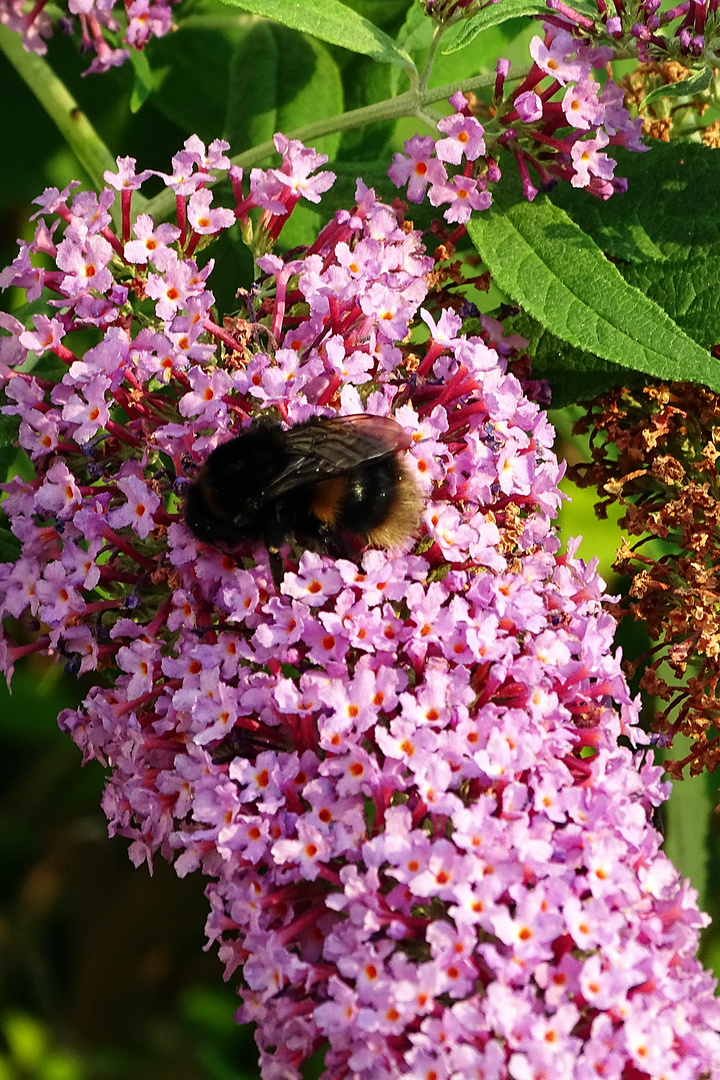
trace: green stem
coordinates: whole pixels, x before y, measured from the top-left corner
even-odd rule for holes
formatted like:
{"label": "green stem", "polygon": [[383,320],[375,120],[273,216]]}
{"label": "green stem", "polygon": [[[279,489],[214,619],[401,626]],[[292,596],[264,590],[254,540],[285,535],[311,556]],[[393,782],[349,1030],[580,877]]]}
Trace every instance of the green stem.
{"label": "green stem", "polygon": [[[116,161],[72,95],[43,58],[34,53],[24,51],[21,35],[0,25],[0,49],[4,54],[55,124],[87,174],[92,185],[97,191],[104,187],[103,173],[107,170],[117,171]],[[134,204],[135,213],[139,212],[139,198]],[[115,200],[119,218],[119,200]]]}
{"label": "green stem", "polygon": [[[421,90],[419,85],[395,97],[336,116],[302,126],[286,134],[291,138],[307,143],[326,135],[381,121],[403,117],[414,117],[425,123],[434,131],[441,114],[428,107],[436,102],[446,100],[457,92],[473,91],[482,87],[495,85],[495,72],[490,72],[437,88]],[[275,153],[274,143],[269,140],[231,158],[232,163],[246,169],[254,166]],[[151,214],[156,220],[162,220],[170,214],[175,204],[172,192],[164,191],[146,205],[144,211]],[[528,63],[514,68],[507,79],[524,79],[532,66]],[[133,201],[134,214],[136,205]]]}
{"label": "green stem", "polygon": [[420,80],[418,90],[423,95],[427,90],[437,53],[446,29],[441,23],[434,27],[430,48]]}
{"label": "green stem", "polygon": [[[290,133],[288,137],[305,142],[329,134],[384,120],[413,116],[424,119],[426,114],[434,112],[426,107],[436,102],[446,100],[455,93],[469,91],[494,84],[496,75],[492,72],[429,90],[411,89],[393,98],[303,126]],[[234,157],[232,162],[245,168],[253,166],[275,152],[274,143],[270,140]],[[531,65],[523,65],[512,72],[507,79],[523,79],[529,72]],[[429,126],[434,127],[435,119]]]}

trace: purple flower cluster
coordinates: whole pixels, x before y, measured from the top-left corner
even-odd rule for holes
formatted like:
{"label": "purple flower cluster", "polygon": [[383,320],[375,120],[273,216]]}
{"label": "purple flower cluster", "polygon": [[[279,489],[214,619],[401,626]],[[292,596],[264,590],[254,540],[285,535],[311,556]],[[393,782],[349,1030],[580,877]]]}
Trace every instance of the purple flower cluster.
{"label": "purple flower cluster", "polygon": [[[444,137],[436,141],[432,136],[414,136],[405,143],[406,155],[395,153],[388,175],[398,187],[407,186],[407,197],[411,202],[421,203],[427,193],[430,203],[436,207],[449,204],[443,215],[446,221],[466,224],[473,210],[486,210],[491,204],[491,195],[488,189],[488,179],[497,180],[501,176],[492,159],[487,159],[483,127],[471,113],[468,101],[462,93],[457,93],[449,100],[457,112],[438,122],[438,128]],[[466,162],[463,171],[449,178],[446,165],[462,165],[464,158]],[[482,173],[473,164],[481,158]]]}
{"label": "purple flower cluster", "polygon": [[[602,151],[608,146],[622,146],[631,151],[642,152],[648,149],[641,141],[642,117],[632,118],[625,106],[623,90],[609,77],[602,87],[592,75],[593,70],[602,69],[613,58],[613,50],[607,46],[598,46],[573,36],[565,29],[549,22],[545,26],[545,38],[534,37],[529,48],[535,64],[526,78],[512,93],[510,113],[501,117],[504,123],[526,123],[532,126],[532,139],[552,155],[549,163],[540,164],[538,159],[521,151],[508,131],[499,140],[512,148],[527,193],[527,171],[521,159],[535,168],[545,187],[560,178],[605,200],[615,191],[626,191],[627,181],[614,178],[615,161]],[[558,131],[569,126],[571,131],[559,140]],[[551,84],[540,89],[543,78],[551,78]],[[562,100],[551,100],[558,95]]]}
{"label": "purple flower cluster", "polygon": [[421,5],[428,16],[438,23],[451,24],[461,19],[467,19],[479,12],[483,7],[488,6],[487,0],[420,0]]}
{"label": "purple flower cluster", "polygon": [[[602,151],[609,145],[621,145],[634,152],[647,150],[640,140],[642,118],[632,119],[624,104],[622,90],[611,78],[601,87],[591,72],[612,60],[613,50],[581,41],[566,29],[547,23],[544,38],[534,37],[529,45],[534,64],[524,81],[504,100],[503,91],[510,64],[503,59],[498,62],[493,120],[484,127],[472,114],[469,103],[461,92],[449,99],[457,112],[437,123],[443,138],[414,136],[405,143],[406,154],[395,154],[389,174],[398,187],[407,184],[407,199],[420,203],[426,195],[433,206],[449,205],[443,214],[447,222],[467,223],[473,210],[486,210],[492,201],[488,185],[500,179],[497,155],[503,148],[513,154],[526,198],[532,201],[539,190],[530,179],[529,166],[536,172],[543,190],[549,190],[561,179],[604,199],[627,188],[626,180],[614,178],[615,161]],[[462,166],[462,171],[448,178],[449,165]]]}
{"label": "purple flower cluster", "polygon": [[[720,55],[720,38],[716,0],[685,0],[671,9],[660,11],[661,0],[648,0],[627,4],[619,0],[610,5],[604,0],[596,0],[597,16],[581,13],[563,0],[547,0],[551,22],[561,29],[580,33],[589,41],[609,42],[608,55],[635,53],[641,62],[674,59],[717,65]],[[81,51],[94,54],[88,73],[101,73],[126,62],[132,48],[141,52],[152,38],[165,36],[173,28],[172,7],[179,0],[128,0],[119,18],[114,0],[68,0],[67,12],[61,21],[68,28],[76,17],[81,28]],[[28,0],[0,0],[0,22],[21,35],[25,49],[44,56],[47,51],[46,41],[53,35],[53,19],[48,11],[48,0],[35,0],[28,9]],[[425,13],[436,22],[449,25],[461,19],[468,19],[499,0],[421,0]],[[662,34],[663,29],[676,22],[673,35]]]}
{"label": "purple flower cluster", "polygon": [[[629,4],[616,0],[611,5],[604,0],[596,0],[597,14],[593,19],[586,13],[581,13],[563,0],[548,0],[548,6],[555,14],[553,18],[559,26],[606,37],[622,51],[633,50],[642,63],[662,62],[671,59],[699,66],[703,64],[716,66],[720,57],[720,27],[717,0],[687,0],[661,11],[661,0],[642,0]],[[663,31],[675,23],[672,35]]]}
{"label": "purple flower cluster", "polygon": [[[189,143],[166,180],[177,193],[178,224],[130,223],[130,192],[144,180],[126,159],[102,194],[45,192],[34,237],[0,279],[49,304],[30,330],[4,316],[0,380],[37,476],[7,484],[4,506],[23,553],[0,567],[0,610],[23,639],[4,636],[3,668],[31,649],[55,652],[79,670],[106,670],[114,679],[60,719],[85,754],[112,768],[103,801],[112,832],[128,837],[136,865],[162,854],[183,874],[198,869],[210,879],[208,932],[230,973],[242,967],[240,1020],[255,1022],[265,1080],[299,1077],[304,1060],[325,1046],[325,1078],[558,1078],[562,1080],[687,1080],[720,1076],[720,1007],[694,953],[705,918],[663,852],[650,815],[668,794],[659,768],[617,740],[642,743],[636,708],[612,650],[613,621],[602,609],[602,581],[573,552],[562,556],[550,522],[560,503],[552,427],[507,366],[514,344],[491,319],[471,335],[428,288],[438,274],[418,235],[359,181],[354,209],[338,212],[303,256],[265,255],[244,316],[220,322],[208,284],[213,264],[194,261],[198,240],[263,207],[263,240],[273,237],[301,192],[314,199],[331,182],[318,154],[278,137],[282,168],[252,175],[247,197],[234,171],[235,208],[211,207],[208,168],[226,169],[222,144]],[[425,499],[420,535],[394,551],[367,550],[358,562],[284,548],[280,586],[259,543],[224,552],[196,541],[182,521],[182,494],[209,451],[269,407],[290,424],[318,414],[392,414],[413,439],[405,461]],[[41,374],[29,352],[64,363],[61,379]],[[98,342],[78,356],[72,350],[78,329],[94,331]],[[115,188],[120,190],[121,235],[110,228]]]}
{"label": "purple flower cluster", "polygon": [[[103,73],[112,67],[122,65],[130,54],[130,48],[142,51],[152,37],[162,37],[173,29],[172,6],[179,0],[132,0],[125,4],[121,24],[113,13],[115,0],[68,0],[68,13],[63,21],[69,26],[73,17],[77,17],[81,32],[81,50],[95,55],[86,73]],[[54,22],[47,10],[48,0],[36,0],[28,12],[26,0],[0,0],[0,22],[21,35],[25,50],[45,56],[47,49],[46,40],[52,36]],[[111,43],[121,35],[126,47],[118,47]]]}

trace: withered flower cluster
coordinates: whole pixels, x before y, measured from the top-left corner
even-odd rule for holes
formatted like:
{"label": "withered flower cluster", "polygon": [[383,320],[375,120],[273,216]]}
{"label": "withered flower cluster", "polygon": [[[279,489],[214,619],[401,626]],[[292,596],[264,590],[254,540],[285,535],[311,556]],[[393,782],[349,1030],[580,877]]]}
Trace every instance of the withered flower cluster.
{"label": "withered flower cluster", "polygon": [[[720,146],[720,121],[705,122],[704,118],[711,106],[711,93],[709,89],[699,90],[697,84],[693,85],[693,70],[672,58],[641,63],[631,72],[627,73],[617,81],[625,93],[624,106],[629,109],[634,106],[642,117],[642,136],[666,143],[696,135],[704,145],[713,148]],[[662,87],[673,87],[670,95],[648,99],[648,95],[658,92]],[[686,93],[679,93],[679,84],[685,84]]]}
{"label": "withered flower cluster", "polygon": [[[590,432],[591,463],[576,465],[569,472],[580,487],[595,486],[602,498],[595,511],[603,519],[613,501],[626,508],[619,525],[632,537],[641,538],[634,543],[624,540],[616,556],[615,568],[633,578],[628,596],[618,606],[617,614],[643,620],[654,646],[632,666],[646,665],[640,681],[641,688],[664,703],[655,714],[654,728],[668,746],[679,731],[692,740],[692,750],[682,759],[665,763],[673,778],[680,779],[686,767],[691,775],[715,770],[720,759],[720,696],[720,610],[718,576],[720,569],[720,490],[717,461],[720,451],[720,398],[708,390],[693,384],[653,385],[638,391],[621,388],[595,400],[575,427],[575,433]],[[648,541],[661,541],[660,554],[649,553]]]}

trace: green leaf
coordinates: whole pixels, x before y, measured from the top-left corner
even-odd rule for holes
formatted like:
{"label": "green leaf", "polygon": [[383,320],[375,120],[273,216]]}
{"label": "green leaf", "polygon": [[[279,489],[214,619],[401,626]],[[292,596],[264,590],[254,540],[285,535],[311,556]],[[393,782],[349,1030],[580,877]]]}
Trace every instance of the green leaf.
{"label": "green leaf", "polygon": [[346,5],[351,8],[358,14],[382,28],[386,28],[388,33],[395,37],[395,31],[401,22],[407,9],[417,5],[417,0],[342,0]]}
{"label": "green leaf", "polygon": [[712,68],[706,67],[691,78],[678,82],[656,87],[645,97],[639,107],[640,110],[654,101],[663,98],[693,97],[708,89],[714,76]]}
{"label": "green leaf", "polygon": [[[250,16],[238,16],[237,12],[229,12],[225,5],[208,0],[200,0],[193,4],[193,15],[178,21],[178,31],[153,42],[153,66],[156,78],[156,92],[153,96],[153,104],[187,136],[194,132],[207,143],[223,134],[227,114],[231,64],[238,45],[249,32],[253,21]],[[198,80],[198,72],[202,72],[202,79]]]}
{"label": "green leaf", "polygon": [[[266,142],[279,130],[276,121],[279,89],[278,85],[280,62],[276,37],[271,23],[260,21],[255,24],[237,44],[229,68],[229,78],[226,104],[227,112],[224,133],[231,145],[233,153],[238,153],[252,146]],[[297,50],[301,53],[306,52],[306,45],[304,41]]]}
{"label": "green leaf", "polygon": [[651,153],[638,155],[613,147],[613,155],[619,158],[619,169],[628,173],[629,190],[602,203],[564,185],[552,192],[551,201],[560,206],[613,258],[623,278],[661,306],[676,324],[700,345],[712,349],[720,340],[720,230],[715,205],[717,188],[720,183],[720,157],[716,151],[694,144],[670,145],[654,142]]}
{"label": "green leaf", "polygon": [[[15,447],[18,438],[20,423],[19,417],[12,415],[13,416],[0,415],[0,473],[7,469],[11,463],[7,458],[7,448]],[[13,449],[13,457],[17,451]],[[3,398],[4,402],[8,399]],[[1,456],[4,452],[5,457]]]}
{"label": "green leaf", "polygon": [[464,22],[458,24],[459,29],[452,34],[448,43],[442,50],[443,54],[452,54],[464,48],[473,41],[478,34],[492,27],[518,17],[540,14],[547,14],[547,4],[542,0],[502,0],[501,3],[490,4],[472,18]]}
{"label": "green leaf", "polygon": [[601,202],[566,184],[559,184],[550,197],[554,205],[562,207],[583,230],[589,233],[600,247],[612,258],[636,262],[667,259],[683,260],[695,255],[720,258],[720,215],[717,211],[717,194],[720,187],[720,152],[698,144],[686,143],[667,144],[655,141],[650,152],[638,154],[613,145],[612,154],[619,164],[615,174],[628,178],[628,191]]}
{"label": "green leaf", "polygon": [[474,216],[468,224],[468,233],[499,287],[556,336],[573,346],[623,366],[658,378],[698,382],[720,391],[720,367],[709,354],[678,328],[660,307],[627,282],[591,239],[569,216],[541,195],[532,204],[522,199],[503,208],[498,202],[499,190],[490,211]]}
{"label": "green leaf", "polygon": [[524,311],[520,315],[504,319],[506,333],[520,334],[528,340],[528,351],[532,359],[532,377],[547,380],[551,390],[551,408],[561,408],[582,401],[589,401],[613,388],[629,383],[627,369],[586,351],[574,347],[549,332]]}
{"label": "green leaf", "polygon": [[[16,444],[20,422],[17,416],[1,416],[0,421],[0,481],[4,482],[24,473],[27,480],[32,474],[32,468],[24,451],[18,450]],[[21,543],[10,530],[8,520],[4,512],[0,500],[0,562],[14,562],[19,558],[22,550]],[[5,498],[4,493],[0,492],[0,497]]]}
{"label": "green leaf", "polygon": [[409,55],[397,46],[393,40],[376,26],[337,0],[224,0],[230,5],[263,17],[274,19],[286,26],[355,52],[368,55],[380,62],[396,64],[414,71],[415,66]]}
{"label": "green leaf", "polygon": [[[421,70],[424,66],[425,62],[433,37],[433,23],[425,14],[419,3],[413,3],[408,10],[404,21],[398,32],[396,44],[410,55],[417,69]],[[401,90],[400,83],[405,73],[395,65],[391,70],[390,89],[393,96],[397,96]]]}
{"label": "green leaf", "polygon": [[22,546],[20,541],[11,532],[7,523],[7,519],[2,511],[2,507],[0,505],[0,563],[16,562],[20,557],[22,553]]}
{"label": "green leaf", "polygon": [[131,48],[129,58],[133,71],[133,84],[130,101],[130,109],[132,113],[138,112],[153,92],[155,83],[153,73],[148,60],[146,52]]}
{"label": "green leaf", "polygon": [[[718,790],[712,790],[712,779],[707,773],[694,777],[687,776],[681,782],[674,782],[670,799],[664,808],[666,831],[664,846],[665,853],[682,875],[689,877],[693,886],[699,890],[699,903],[704,904],[708,879],[708,840],[714,815],[713,810]],[[674,736],[672,752],[668,757],[681,758],[691,750],[691,741],[685,737]]]}
{"label": "green leaf", "polygon": [[679,327],[703,347],[710,349],[720,342],[720,261],[715,257],[702,254],[683,260],[647,261],[640,264],[626,264],[618,267],[625,280],[660,305]]}
{"label": "green leaf", "polygon": [[[344,110],[343,87],[337,64],[329,49],[312,37],[300,34],[276,23],[257,21],[237,47],[231,64],[225,134],[235,154],[271,139],[276,131],[288,132],[316,120],[341,115]],[[339,146],[341,134],[335,133],[313,142],[313,147],[333,158]]]}
{"label": "green leaf", "polygon": [[417,51],[424,53],[429,49],[433,36],[433,22],[425,14],[419,3],[413,3],[408,10],[404,21],[397,34],[397,45],[412,55]]}

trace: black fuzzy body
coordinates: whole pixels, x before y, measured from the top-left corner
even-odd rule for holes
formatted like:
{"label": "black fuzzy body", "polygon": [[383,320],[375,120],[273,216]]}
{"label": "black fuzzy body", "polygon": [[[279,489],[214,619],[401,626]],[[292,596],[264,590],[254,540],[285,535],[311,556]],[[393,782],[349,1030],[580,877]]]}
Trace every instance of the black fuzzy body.
{"label": "black fuzzy body", "polygon": [[363,415],[310,419],[286,430],[274,421],[258,419],[239,435],[214,449],[203,466],[187,497],[185,520],[190,530],[201,541],[234,545],[260,540],[272,553],[287,542],[335,555],[351,553],[369,541],[381,547],[391,546],[415,531],[419,515],[419,494],[399,455],[411,440],[393,418]]}

